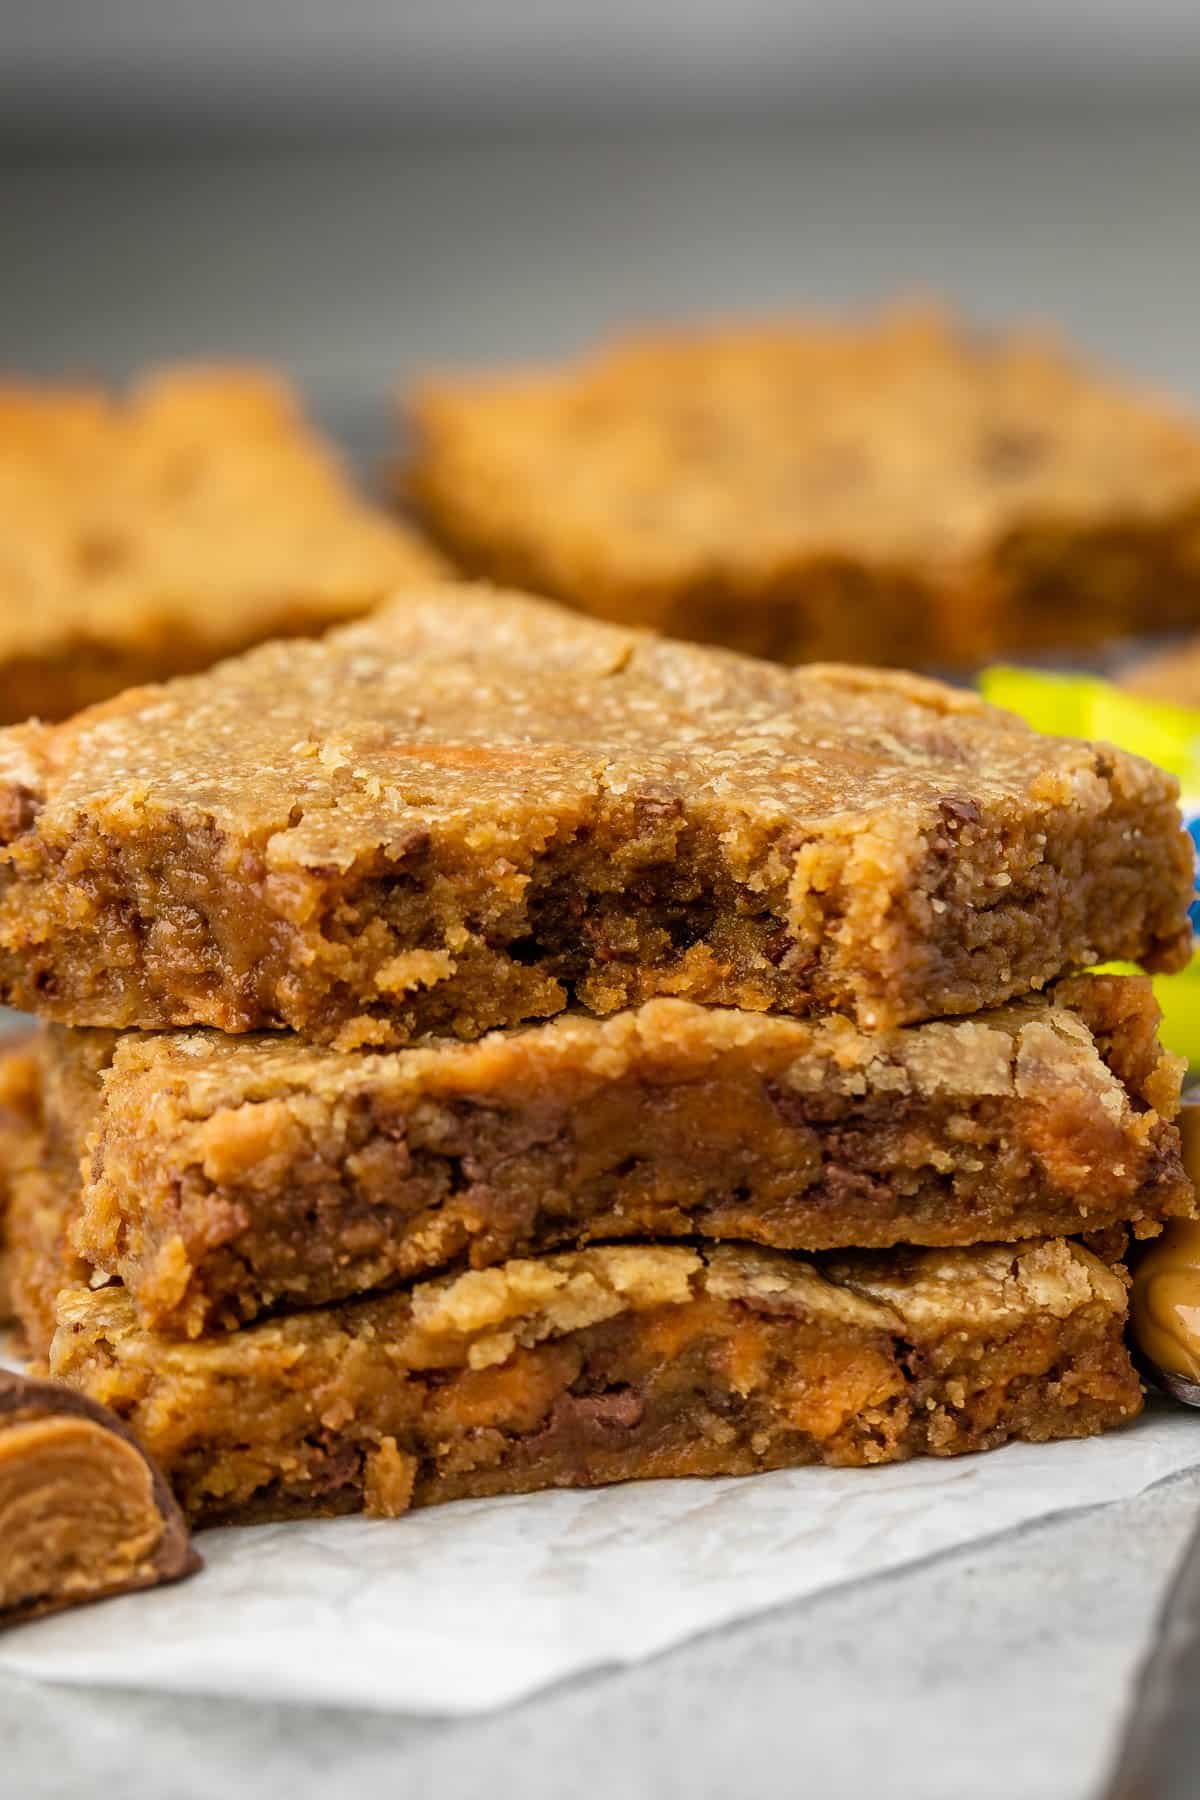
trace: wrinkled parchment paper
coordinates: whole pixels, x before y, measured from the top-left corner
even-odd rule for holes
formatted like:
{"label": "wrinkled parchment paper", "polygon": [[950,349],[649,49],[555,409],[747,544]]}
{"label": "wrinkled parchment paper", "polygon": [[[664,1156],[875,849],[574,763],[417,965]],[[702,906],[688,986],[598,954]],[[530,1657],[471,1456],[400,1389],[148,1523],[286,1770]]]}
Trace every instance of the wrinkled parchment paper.
{"label": "wrinkled parchment paper", "polygon": [[1062,1511],[1123,1499],[1200,1462],[1200,1415],[1162,1403],[1131,1428],[1106,1438],[1046,1446],[1017,1445],[985,1455],[870,1470],[800,1469],[742,1480],[676,1481],[453,1504],[385,1522],[354,1518],[214,1531],[199,1538],[207,1569],[191,1582],[41,1621],[0,1635],[0,1667],[52,1681],[422,1713],[467,1714],[497,1707],[580,1671],[647,1658],[699,1633],[849,1580],[859,1580]]}

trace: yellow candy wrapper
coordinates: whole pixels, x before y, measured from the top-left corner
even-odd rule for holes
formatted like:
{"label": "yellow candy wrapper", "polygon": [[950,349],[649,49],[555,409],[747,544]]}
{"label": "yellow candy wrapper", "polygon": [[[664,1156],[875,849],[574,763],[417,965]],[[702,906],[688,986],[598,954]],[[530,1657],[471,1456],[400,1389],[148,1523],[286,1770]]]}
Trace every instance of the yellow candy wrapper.
{"label": "yellow candy wrapper", "polygon": [[[1049,672],[1012,666],[995,666],[979,676],[979,689],[987,700],[1021,716],[1040,731],[1105,741],[1140,755],[1178,776],[1185,824],[1200,852],[1200,711],[1140,697],[1094,675]],[[1167,1046],[1200,1067],[1200,957],[1195,956],[1189,968],[1176,976],[1154,978],[1154,989],[1163,1011],[1162,1039]],[[1192,910],[1193,929],[1200,937],[1200,883]]]}

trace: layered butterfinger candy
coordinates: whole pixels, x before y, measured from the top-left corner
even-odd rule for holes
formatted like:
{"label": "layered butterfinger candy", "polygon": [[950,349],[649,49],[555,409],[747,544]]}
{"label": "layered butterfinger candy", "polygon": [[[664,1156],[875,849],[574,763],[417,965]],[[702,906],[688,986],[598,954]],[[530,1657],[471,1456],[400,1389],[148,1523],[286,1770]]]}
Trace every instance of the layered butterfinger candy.
{"label": "layered butterfinger candy", "polygon": [[35,1381],[0,1368],[0,1629],[57,1610],[182,1579],[199,1568],[180,1510],[165,1480],[127,1426],[94,1400],[57,1382]]}

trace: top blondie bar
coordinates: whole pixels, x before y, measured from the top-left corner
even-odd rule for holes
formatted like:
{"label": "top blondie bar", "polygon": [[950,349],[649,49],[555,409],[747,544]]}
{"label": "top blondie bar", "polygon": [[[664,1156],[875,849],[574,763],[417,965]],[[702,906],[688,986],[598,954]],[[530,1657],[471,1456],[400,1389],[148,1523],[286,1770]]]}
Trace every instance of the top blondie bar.
{"label": "top blondie bar", "polygon": [[63,716],[132,684],[192,671],[271,636],[312,634],[362,614],[408,580],[431,578],[438,560],[414,535],[358,498],[285,385],[253,369],[178,368],[150,378],[119,399],[100,390],[0,385],[0,720]]}
{"label": "top blondie bar", "polygon": [[283,1025],[342,1048],[397,1043],[434,1030],[466,1036],[577,1004],[603,1014],[659,994],[787,1014],[848,1012],[866,1029],[985,1008],[1109,956],[1172,969],[1187,959],[1194,861],[1170,776],[1118,749],[1044,736],[971,694],[914,677],[825,665],[794,670],[596,623],[526,597],[450,585],[402,595],[374,617],[313,642],[271,643],[202,675],[128,693],[56,727],[33,722],[0,732],[0,998],[67,1024],[153,1027],[205,1023],[230,1032]]}
{"label": "top blondie bar", "polygon": [[433,532],[466,571],[556,597],[597,615],[790,662],[821,658],[911,667],[973,662],[1006,650],[1088,644],[1137,631],[1200,623],[1200,424],[1077,360],[1048,336],[972,332],[935,309],[906,308],[863,319],[799,319],[631,336],[558,368],[427,379],[411,398],[416,450],[400,480]]}

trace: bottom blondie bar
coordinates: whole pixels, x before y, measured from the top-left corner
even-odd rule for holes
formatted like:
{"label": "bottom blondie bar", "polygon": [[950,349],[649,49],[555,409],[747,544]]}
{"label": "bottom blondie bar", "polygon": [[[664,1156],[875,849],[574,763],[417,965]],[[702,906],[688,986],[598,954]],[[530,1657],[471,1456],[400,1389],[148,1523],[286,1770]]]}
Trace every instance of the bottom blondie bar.
{"label": "bottom blondie bar", "polygon": [[201,1523],[365,1511],[383,1516],[450,1499],[657,1477],[739,1474],[797,1464],[863,1465],[986,1449],[1017,1437],[1037,1441],[1094,1434],[1137,1415],[1142,1393],[1122,1338],[1127,1296],[1121,1277],[1084,1249],[1060,1239],[1025,1246],[846,1254],[820,1261],[739,1246],[608,1246],[504,1264],[346,1305],[294,1315],[188,1343],[141,1329],[123,1289],[69,1290],[60,1299],[52,1372],[118,1414],[165,1471],[190,1519]]}

